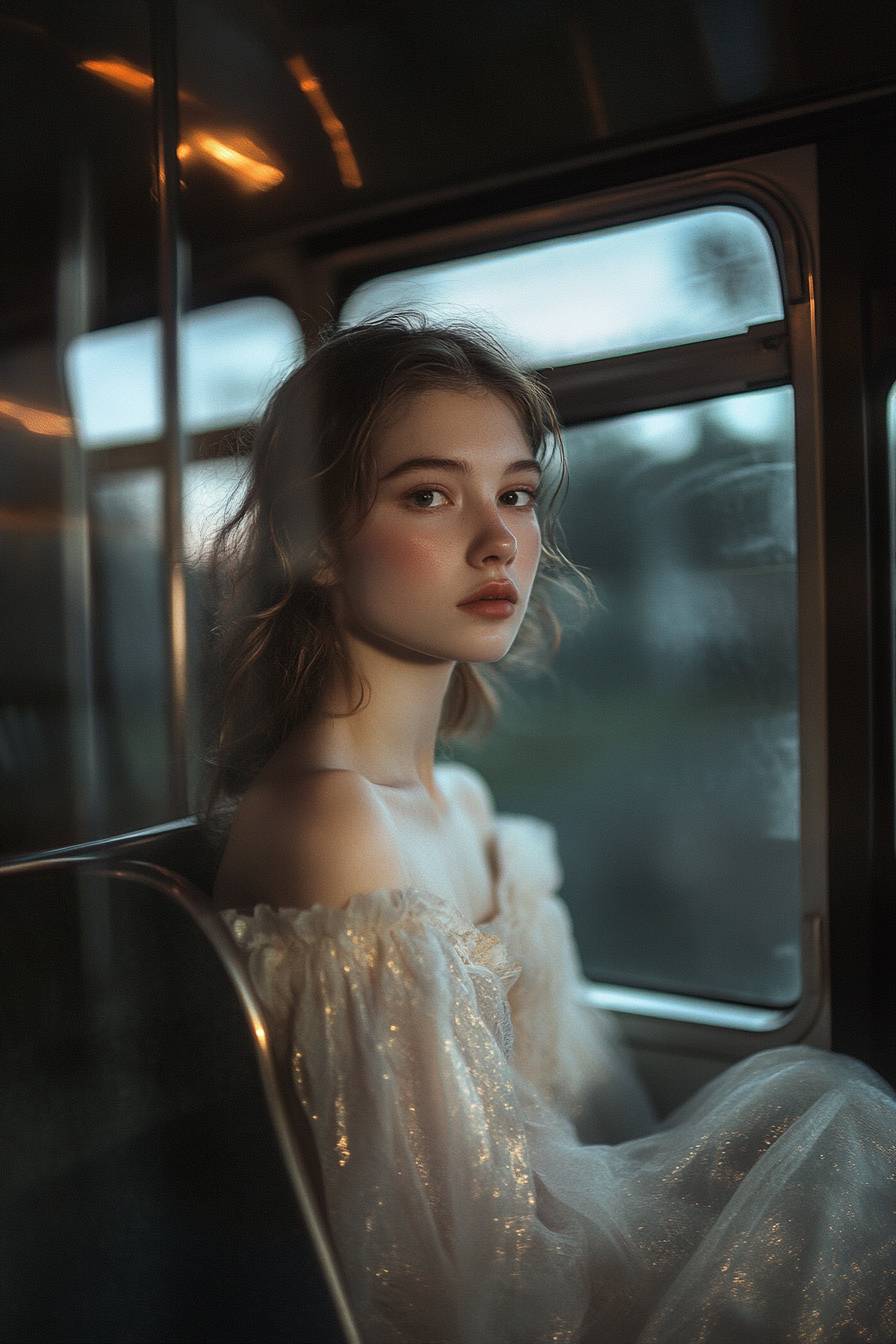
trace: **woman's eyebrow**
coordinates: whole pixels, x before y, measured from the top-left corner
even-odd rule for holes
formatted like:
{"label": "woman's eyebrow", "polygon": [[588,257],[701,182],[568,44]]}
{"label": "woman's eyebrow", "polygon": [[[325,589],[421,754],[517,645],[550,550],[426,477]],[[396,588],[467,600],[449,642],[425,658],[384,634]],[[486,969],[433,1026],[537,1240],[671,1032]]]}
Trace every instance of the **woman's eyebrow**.
{"label": "woman's eyebrow", "polygon": [[[422,456],[406,460],[394,467],[379,478],[381,483],[405,473],[423,468],[430,468],[460,472],[467,475],[472,474],[473,469],[468,460]],[[540,464],[533,457],[510,463],[504,470],[505,475],[525,470],[535,471],[540,478],[542,471]]]}

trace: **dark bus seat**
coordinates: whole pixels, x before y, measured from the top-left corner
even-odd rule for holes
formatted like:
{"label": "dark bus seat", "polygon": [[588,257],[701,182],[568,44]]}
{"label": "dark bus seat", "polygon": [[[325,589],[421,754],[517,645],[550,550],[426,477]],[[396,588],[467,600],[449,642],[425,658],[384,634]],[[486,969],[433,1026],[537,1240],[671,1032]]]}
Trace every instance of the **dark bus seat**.
{"label": "dark bus seat", "polygon": [[[357,1344],[358,1340],[320,1206],[316,1156],[300,1105],[269,1042],[258,1001],[227,931],[203,894],[180,873],[209,876],[211,857],[194,824],[179,823],[146,833],[0,865],[0,996],[2,1075],[0,1114],[0,1338],[9,1341],[287,1341],[293,1344]],[[146,858],[178,860],[177,872]]]}

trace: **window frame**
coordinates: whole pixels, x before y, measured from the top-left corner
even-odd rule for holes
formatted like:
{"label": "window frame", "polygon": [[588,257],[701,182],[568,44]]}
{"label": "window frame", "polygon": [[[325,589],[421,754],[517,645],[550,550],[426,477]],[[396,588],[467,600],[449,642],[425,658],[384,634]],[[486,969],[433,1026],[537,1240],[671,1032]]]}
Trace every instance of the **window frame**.
{"label": "window frame", "polygon": [[825,1048],[830,1046],[830,974],[827,949],[829,918],[827,787],[828,780],[826,661],[817,288],[819,245],[815,147],[805,145],[628,187],[599,191],[567,202],[508,212],[491,218],[339,249],[318,261],[317,288],[332,295],[333,312],[340,313],[351,294],[369,279],[422,266],[720,205],[749,210],[766,229],[774,247],[781,282],[784,320],[750,328],[746,333],[538,371],[553,391],[562,423],[571,424],[786,384],[794,388],[797,562],[797,648],[799,665],[801,997],[791,1008],[769,1009],[589,981],[581,990],[581,999],[618,1015],[630,1042],[645,1049],[668,1049],[670,1024],[683,1051],[727,1058],[802,1039]]}

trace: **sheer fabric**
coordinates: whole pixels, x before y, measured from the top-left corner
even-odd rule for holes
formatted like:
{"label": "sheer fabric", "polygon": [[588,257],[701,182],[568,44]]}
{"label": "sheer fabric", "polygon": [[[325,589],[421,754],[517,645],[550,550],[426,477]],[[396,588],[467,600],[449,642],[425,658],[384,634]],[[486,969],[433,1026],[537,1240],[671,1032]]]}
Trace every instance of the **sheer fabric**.
{"label": "sheer fabric", "polygon": [[[856,1061],[800,1046],[765,1051],[727,1070],[659,1126],[615,1039],[610,1020],[581,1009],[573,992],[582,972],[566,907],[557,895],[562,879],[553,826],[533,817],[498,816],[493,835],[499,866],[495,918],[477,927],[437,895],[415,888],[357,894],[343,910],[255,907],[254,913],[223,912],[268,1012],[275,1045],[290,1059],[293,1080],[316,1139],[333,1235],[365,1344],[756,1344],[760,1341],[896,1341],[896,1098],[885,1082]],[[596,1117],[598,1142],[582,1143],[575,1127],[588,1112]]]}

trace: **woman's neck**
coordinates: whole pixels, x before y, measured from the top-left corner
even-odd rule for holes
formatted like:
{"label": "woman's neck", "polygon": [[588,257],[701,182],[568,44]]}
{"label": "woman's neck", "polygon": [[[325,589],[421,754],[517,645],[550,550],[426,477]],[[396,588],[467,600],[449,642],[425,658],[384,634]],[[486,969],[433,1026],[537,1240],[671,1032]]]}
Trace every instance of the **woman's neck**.
{"label": "woman's neck", "polygon": [[340,684],[329,687],[318,712],[301,729],[302,756],[319,768],[352,769],[381,786],[408,789],[422,786],[433,798],[438,797],[434,773],[436,743],[444,699],[456,662],[439,660],[348,636],[345,643],[353,665],[370,687],[361,709],[349,713],[358,700],[361,684],[357,679],[351,686]]}

